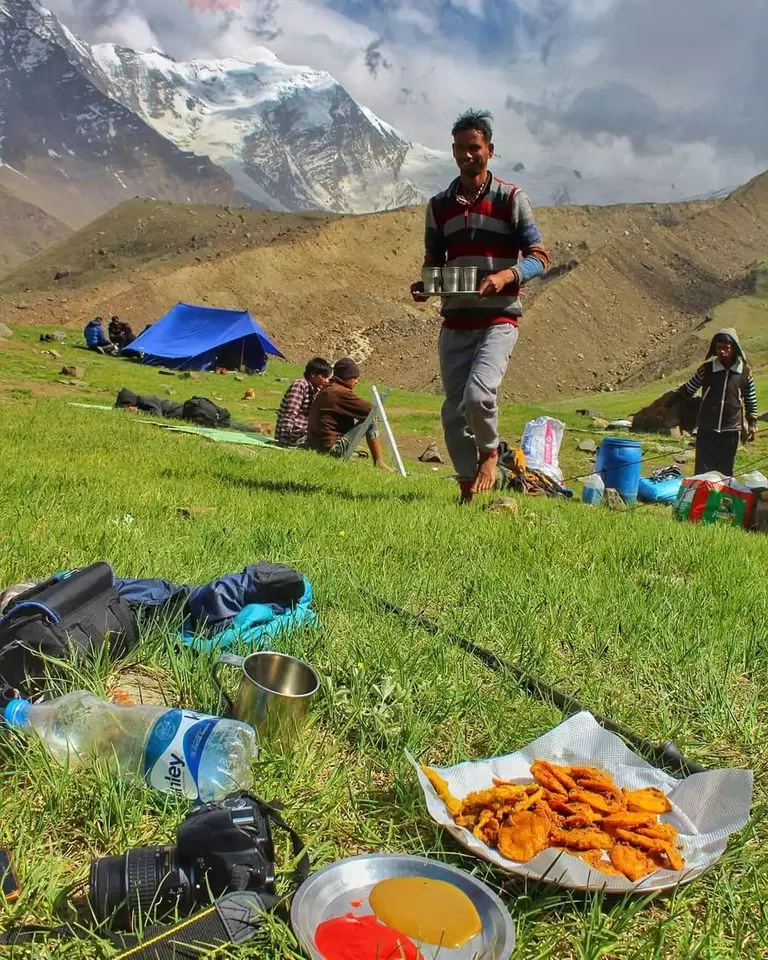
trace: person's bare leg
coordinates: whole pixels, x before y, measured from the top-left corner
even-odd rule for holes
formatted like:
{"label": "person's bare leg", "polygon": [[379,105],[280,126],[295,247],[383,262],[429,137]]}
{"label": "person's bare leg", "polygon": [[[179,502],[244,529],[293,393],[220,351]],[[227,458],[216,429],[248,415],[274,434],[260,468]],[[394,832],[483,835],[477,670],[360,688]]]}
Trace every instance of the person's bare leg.
{"label": "person's bare leg", "polygon": [[484,332],[482,340],[476,349],[464,396],[464,404],[467,423],[477,445],[478,455],[478,465],[471,489],[473,493],[487,493],[493,489],[498,475],[498,451],[499,443],[497,394],[518,337],[517,327],[505,324],[490,327]]}
{"label": "person's bare leg", "polygon": [[393,468],[384,461],[380,437],[375,437],[366,437],[366,441],[372,457],[374,466],[388,472],[394,472]]}
{"label": "person's bare leg", "polygon": [[497,479],[498,471],[498,450],[491,451],[480,451],[478,471],[477,475],[470,489],[472,493],[483,493],[488,492],[493,489]]}

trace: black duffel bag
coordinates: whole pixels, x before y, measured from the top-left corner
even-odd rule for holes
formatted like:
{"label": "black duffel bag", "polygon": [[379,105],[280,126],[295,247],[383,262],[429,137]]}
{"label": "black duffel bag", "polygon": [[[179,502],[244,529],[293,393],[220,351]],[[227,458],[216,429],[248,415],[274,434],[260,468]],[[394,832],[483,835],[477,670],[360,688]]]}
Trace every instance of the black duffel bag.
{"label": "black duffel bag", "polygon": [[124,657],[138,642],[138,629],[135,616],[128,602],[119,595],[115,587],[113,570],[107,562],[97,562],[87,567],[54,577],[15,597],[9,604],[0,620],[0,684],[19,691],[25,697],[40,692],[46,673],[44,663],[46,658],[77,661],[98,654],[108,642],[112,658]]}

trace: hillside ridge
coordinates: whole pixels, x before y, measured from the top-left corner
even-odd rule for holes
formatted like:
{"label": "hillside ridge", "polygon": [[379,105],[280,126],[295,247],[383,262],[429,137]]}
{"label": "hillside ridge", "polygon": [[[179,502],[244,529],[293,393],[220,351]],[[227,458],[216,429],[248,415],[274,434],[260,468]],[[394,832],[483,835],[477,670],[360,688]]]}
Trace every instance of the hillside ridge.
{"label": "hillside ridge", "polygon": [[[423,208],[409,207],[386,213],[354,216],[279,214],[230,207],[188,207],[137,199],[117,208],[81,231],[35,257],[0,282],[0,318],[81,326],[91,315],[118,313],[140,328],[181,300],[250,309],[293,361],[301,362],[308,353],[353,354],[366,363],[366,376],[412,389],[439,389],[435,348],[439,325],[435,302],[418,306],[408,296],[408,283],[418,277],[422,254]],[[697,203],[538,208],[535,216],[554,258],[550,277],[527,288],[520,340],[502,391],[508,399],[539,398],[612,389],[646,369],[683,367],[700,347],[694,330],[715,306],[746,291],[748,269],[768,252],[768,174],[761,175],[726,198]]]}

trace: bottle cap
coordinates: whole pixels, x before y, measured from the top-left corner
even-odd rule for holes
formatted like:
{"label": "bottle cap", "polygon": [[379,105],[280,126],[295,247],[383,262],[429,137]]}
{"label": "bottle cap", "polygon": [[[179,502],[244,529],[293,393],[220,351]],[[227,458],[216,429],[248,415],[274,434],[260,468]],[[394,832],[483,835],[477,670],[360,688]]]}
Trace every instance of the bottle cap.
{"label": "bottle cap", "polygon": [[6,724],[11,727],[25,727],[29,709],[31,705],[28,700],[16,698],[9,701],[4,710],[3,715]]}

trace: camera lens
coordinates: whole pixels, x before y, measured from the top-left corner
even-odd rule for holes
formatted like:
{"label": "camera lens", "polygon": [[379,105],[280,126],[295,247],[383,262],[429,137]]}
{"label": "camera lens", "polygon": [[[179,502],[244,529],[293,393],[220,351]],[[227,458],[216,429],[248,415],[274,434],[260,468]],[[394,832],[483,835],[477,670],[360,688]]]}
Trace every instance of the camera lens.
{"label": "camera lens", "polygon": [[179,867],[175,847],[152,847],[136,848],[123,855],[97,859],[91,864],[89,899],[93,912],[100,922],[111,918],[114,926],[130,926],[133,917],[146,914],[150,909],[158,913],[168,912],[178,906],[182,909],[189,906],[189,882],[183,870]]}

